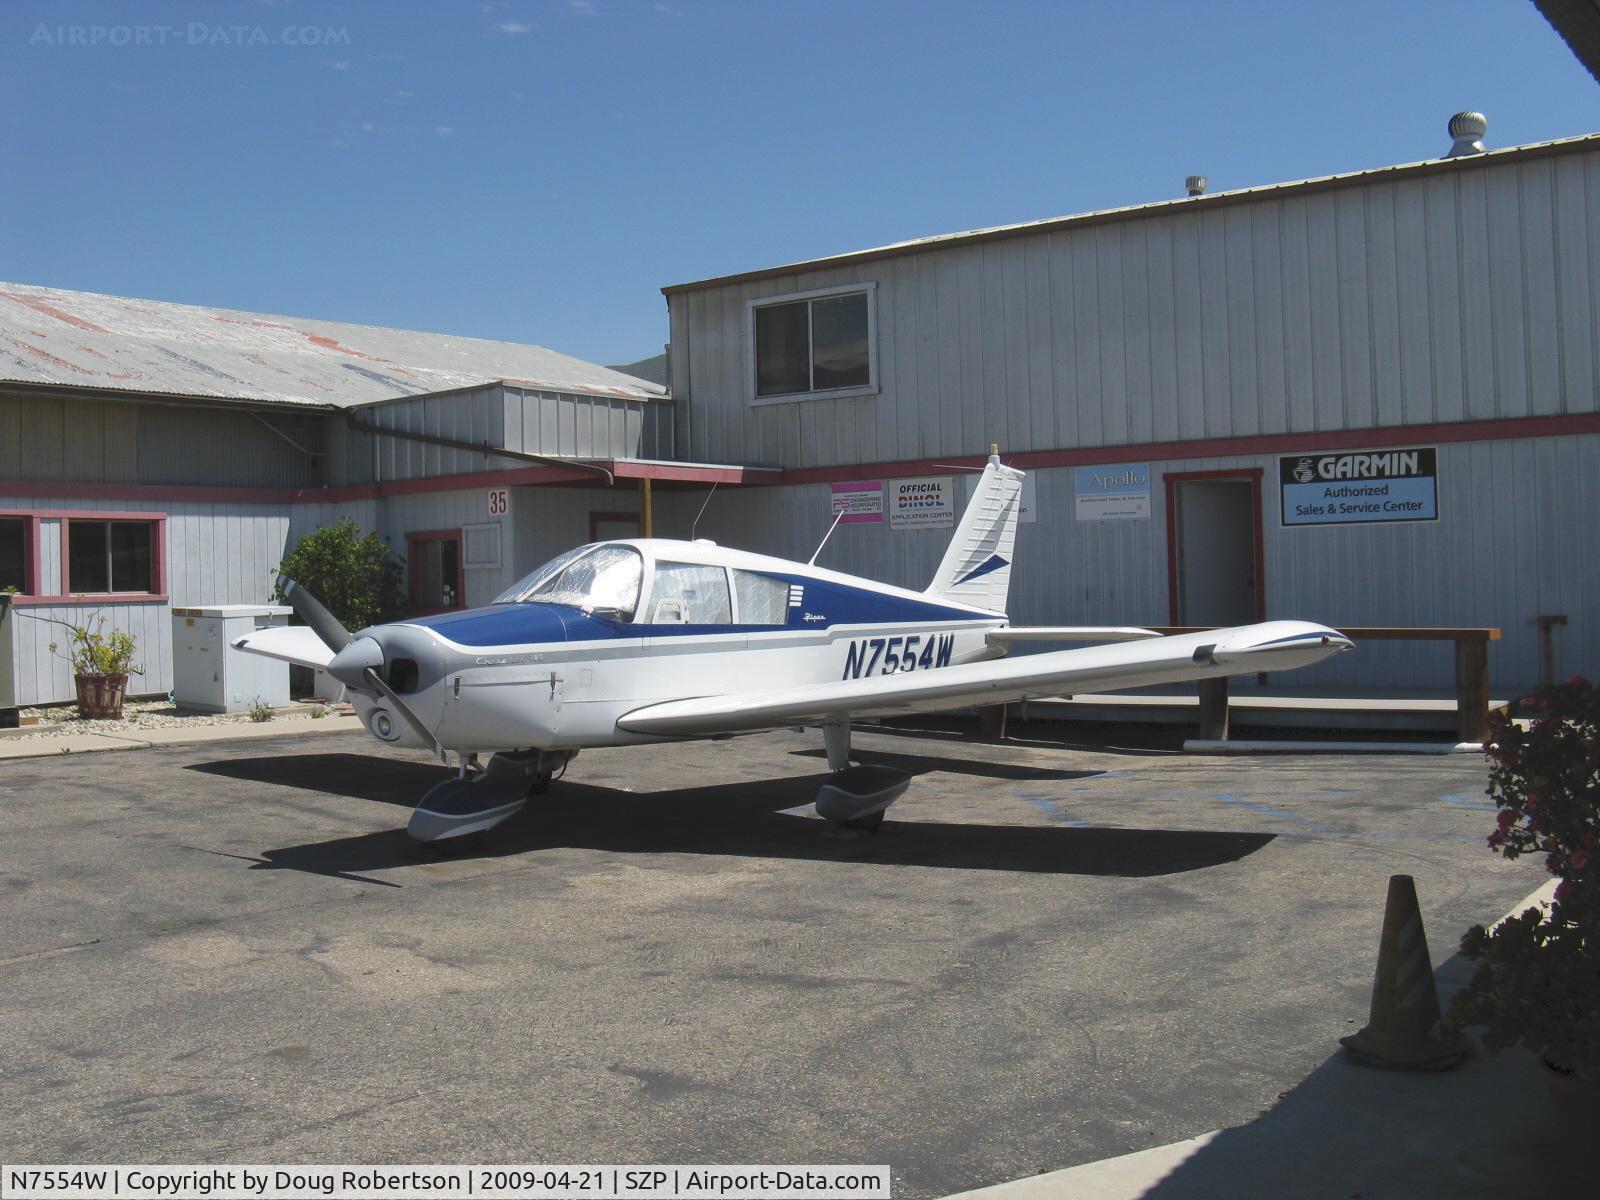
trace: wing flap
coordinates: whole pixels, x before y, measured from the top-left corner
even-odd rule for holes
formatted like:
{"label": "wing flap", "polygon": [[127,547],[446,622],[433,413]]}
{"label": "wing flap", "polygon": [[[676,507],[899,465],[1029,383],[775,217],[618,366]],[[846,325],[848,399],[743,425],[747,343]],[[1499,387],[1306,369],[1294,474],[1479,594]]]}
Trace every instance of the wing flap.
{"label": "wing flap", "polygon": [[1307,622],[1277,621],[1257,625],[963,664],[921,672],[849,680],[752,693],[736,693],[662,702],[631,711],[618,720],[619,730],[667,736],[694,736],[811,723],[840,715],[879,716],[1000,703],[1087,691],[1106,691],[1305,666],[1351,647],[1350,641],[1334,630]]}
{"label": "wing flap", "polygon": [[314,668],[325,668],[333,657],[333,650],[308,626],[279,626],[255,631],[233,639],[230,644],[237,649],[294,664]]}

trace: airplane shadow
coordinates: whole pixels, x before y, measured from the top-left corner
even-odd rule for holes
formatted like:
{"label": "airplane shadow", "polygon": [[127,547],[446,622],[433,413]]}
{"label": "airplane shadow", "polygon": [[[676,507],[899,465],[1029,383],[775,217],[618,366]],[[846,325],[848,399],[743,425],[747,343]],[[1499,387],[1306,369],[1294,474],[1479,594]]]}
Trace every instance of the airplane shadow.
{"label": "airplane shadow", "polygon": [[[1243,859],[1274,840],[1269,833],[1002,825],[895,819],[895,809],[877,837],[835,838],[819,819],[788,811],[811,804],[826,774],[645,793],[635,793],[593,784],[563,781],[483,839],[474,857],[498,858],[557,848],[582,848],[618,854],[680,853],[1098,876],[1145,877],[1197,870]],[[276,784],[408,807],[450,772],[435,765],[343,754],[318,754],[236,759],[196,764],[187,769],[245,781]],[[400,828],[265,851],[254,861],[256,869],[287,869],[360,880],[368,872],[437,861],[437,852],[413,843]]]}

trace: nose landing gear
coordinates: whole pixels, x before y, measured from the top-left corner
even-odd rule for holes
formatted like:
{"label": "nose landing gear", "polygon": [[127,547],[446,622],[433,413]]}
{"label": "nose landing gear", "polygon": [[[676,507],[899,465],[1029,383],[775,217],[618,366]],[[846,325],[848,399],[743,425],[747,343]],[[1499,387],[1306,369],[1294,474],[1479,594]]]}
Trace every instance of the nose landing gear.
{"label": "nose landing gear", "polygon": [[477,769],[477,755],[464,756],[457,777],[441,782],[427,792],[414,810],[406,830],[413,840],[442,849],[464,847],[477,835],[495,827],[519,812],[532,796],[544,793],[578,752],[530,750],[495,754],[484,769]]}

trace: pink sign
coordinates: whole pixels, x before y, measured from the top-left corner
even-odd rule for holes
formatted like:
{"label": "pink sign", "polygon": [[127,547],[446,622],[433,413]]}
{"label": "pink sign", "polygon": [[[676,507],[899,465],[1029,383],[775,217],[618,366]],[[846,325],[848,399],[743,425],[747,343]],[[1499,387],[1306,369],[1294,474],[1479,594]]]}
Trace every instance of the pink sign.
{"label": "pink sign", "polygon": [[832,483],[831,510],[834,515],[840,514],[839,523],[882,523],[884,519],[884,503],[882,481]]}

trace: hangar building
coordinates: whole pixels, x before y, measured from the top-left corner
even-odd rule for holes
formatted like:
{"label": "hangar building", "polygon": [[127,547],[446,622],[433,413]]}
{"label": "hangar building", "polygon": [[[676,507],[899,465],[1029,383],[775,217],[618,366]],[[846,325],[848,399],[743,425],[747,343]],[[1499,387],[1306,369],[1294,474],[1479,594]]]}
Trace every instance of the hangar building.
{"label": "hangar building", "polygon": [[[536,563],[582,541],[638,533],[642,506],[665,536],[700,536],[805,559],[842,508],[822,564],[916,587],[930,579],[971,476],[992,442],[1029,474],[1010,612],[1019,623],[1206,624],[1292,616],[1345,626],[1500,626],[1489,664],[1497,691],[1594,668],[1600,631],[1584,598],[1600,593],[1600,557],[1588,552],[1600,497],[1600,134],[1483,152],[1481,117],[1460,115],[1449,157],[1271,186],[1180,199],[935,237],[668,287],[670,390],[538,347],[0,284],[0,587],[20,590],[0,617],[0,707],[70,699],[68,664],[48,651],[63,621],[96,607],[142,640],[145,670],[136,694],[171,688],[171,607],[266,601],[280,555],[306,531],[349,515],[403,555],[417,612],[484,603]],[[1375,689],[1450,688],[1450,644],[1396,642],[1301,673],[1295,683]]]}
{"label": "hangar building", "polygon": [[539,347],[0,284],[0,588],[18,588],[0,621],[0,707],[68,700],[75,695],[68,663],[48,647],[64,638],[60,623],[97,610],[139,638],[144,674],[129,683],[135,695],[171,689],[171,608],[267,602],[282,553],[306,532],[348,516],[383,535],[406,561],[413,608],[422,612],[486,603],[528,568],[579,541],[638,532],[638,483],[649,478],[667,486],[744,479],[742,469],[655,461],[672,456],[674,408],[661,387]]}
{"label": "hangar building", "polygon": [[[710,508],[700,531],[724,541],[807,557],[836,505],[852,509],[821,562],[919,587],[931,576],[948,533],[947,497],[993,441],[1034,485],[1018,540],[1011,615],[1020,623],[1216,624],[1289,616],[1345,626],[1501,626],[1489,655],[1495,688],[1523,688],[1541,679],[1543,616],[1560,677],[1600,662],[1600,556],[1591,552],[1600,492],[1600,134],[1483,152],[1481,115],[1458,115],[1449,156],[1405,165],[1206,195],[1198,178],[1186,198],[940,236],[668,287],[671,379],[681,457],[781,464],[783,483]],[[1295,682],[1385,689],[1452,685],[1450,644],[1395,642],[1297,674]]]}

